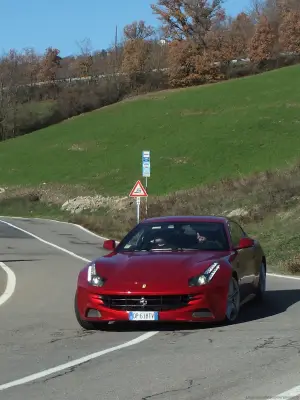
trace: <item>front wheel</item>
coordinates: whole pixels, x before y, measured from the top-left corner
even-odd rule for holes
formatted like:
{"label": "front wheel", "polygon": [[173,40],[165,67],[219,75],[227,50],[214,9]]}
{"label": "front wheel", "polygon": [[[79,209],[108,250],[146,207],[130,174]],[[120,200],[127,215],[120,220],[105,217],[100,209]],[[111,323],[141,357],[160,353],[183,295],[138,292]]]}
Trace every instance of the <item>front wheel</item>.
{"label": "front wheel", "polygon": [[240,290],[238,282],[236,278],[232,276],[229,283],[229,288],[228,290],[227,301],[225,319],[225,323],[227,323],[231,324],[237,321],[238,317],[239,317],[240,307]]}

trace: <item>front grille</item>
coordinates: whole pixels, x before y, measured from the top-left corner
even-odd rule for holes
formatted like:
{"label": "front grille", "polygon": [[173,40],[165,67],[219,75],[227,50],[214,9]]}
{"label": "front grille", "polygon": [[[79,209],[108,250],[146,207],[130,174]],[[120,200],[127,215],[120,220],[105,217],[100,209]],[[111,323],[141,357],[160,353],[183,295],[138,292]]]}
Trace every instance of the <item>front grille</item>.
{"label": "front grille", "polygon": [[117,310],[136,311],[165,311],[177,309],[187,306],[190,300],[191,300],[191,296],[187,295],[167,295],[141,296],[111,295],[113,296],[103,295],[101,298],[105,306],[109,308]]}

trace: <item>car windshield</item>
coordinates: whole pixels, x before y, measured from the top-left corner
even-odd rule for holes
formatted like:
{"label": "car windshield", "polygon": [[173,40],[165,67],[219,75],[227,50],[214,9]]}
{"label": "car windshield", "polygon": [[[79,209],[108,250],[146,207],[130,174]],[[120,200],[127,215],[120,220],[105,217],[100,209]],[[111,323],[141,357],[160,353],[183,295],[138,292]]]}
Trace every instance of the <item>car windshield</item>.
{"label": "car windshield", "polygon": [[207,222],[165,222],[163,223],[144,223],[140,224],[131,231],[125,237],[120,243],[117,250],[119,252],[129,252],[168,251],[229,251],[229,245],[225,229],[223,223]]}

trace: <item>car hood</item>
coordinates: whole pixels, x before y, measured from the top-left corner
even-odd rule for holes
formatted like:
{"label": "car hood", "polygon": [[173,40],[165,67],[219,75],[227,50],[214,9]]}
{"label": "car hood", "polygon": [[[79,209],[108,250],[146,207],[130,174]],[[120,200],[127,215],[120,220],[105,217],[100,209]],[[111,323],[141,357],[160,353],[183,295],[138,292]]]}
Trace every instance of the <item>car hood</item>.
{"label": "car hood", "polygon": [[[160,291],[168,290],[169,291],[182,289],[187,287],[188,278],[194,275],[202,273],[212,263],[227,255],[228,252],[193,252],[179,252],[171,253],[167,252],[131,253],[121,253],[108,255],[96,260],[96,269],[98,274],[107,279],[104,288],[105,290],[128,291],[151,290]],[[146,284],[146,290],[141,287]]]}

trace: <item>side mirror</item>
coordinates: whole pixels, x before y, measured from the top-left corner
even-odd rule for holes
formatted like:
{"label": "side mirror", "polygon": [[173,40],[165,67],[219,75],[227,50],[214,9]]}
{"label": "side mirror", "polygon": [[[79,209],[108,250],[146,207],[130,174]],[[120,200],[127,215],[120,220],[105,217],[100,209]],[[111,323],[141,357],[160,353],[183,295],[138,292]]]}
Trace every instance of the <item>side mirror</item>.
{"label": "side mirror", "polygon": [[239,244],[236,248],[236,250],[249,248],[254,246],[255,242],[253,239],[245,237],[246,238],[241,238],[239,242]]}
{"label": "side mirror", "polygon": [[107,250],[112,251],[116,248],[116,244],[115,240],[105,240],[103,244],[103,248]]}

